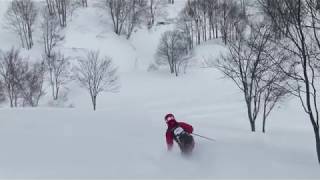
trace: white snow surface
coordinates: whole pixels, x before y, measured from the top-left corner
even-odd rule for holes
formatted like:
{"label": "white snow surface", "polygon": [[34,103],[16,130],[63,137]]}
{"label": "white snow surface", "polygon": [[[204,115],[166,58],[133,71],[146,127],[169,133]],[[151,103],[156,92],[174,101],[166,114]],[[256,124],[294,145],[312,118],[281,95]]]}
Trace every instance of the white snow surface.
{"label": "white snow surface", "polygon": [[[316,160],[315,141],[311,126],[298,101],[291,99],[282,103],[280,108],[276,108],[267,123],[267,134],[261,133],[261,121],[257,122],[257,133],[251,133],[241,92],[237,88],[230,80],[224,79],[222,74],[209,66],[207,62],[216,58],[226,50],[223,44],[217,40],[208,42],[196,47],[194,59],[186,74],[176,77],[170,74],[167,67],[156,71],[148,72],[147,67],[152,63],[161,34],[166,30],[173,29],[175,25],[156,26],[148,31],[145,27],[139,28],[129,40],[112,32],[111,22],[106,20],[106,14],[95,6],[93,1],[89,1],[89,8],[77,10],[65,31],[66,37],[60,49],[72,58],[82,57],[89,50],[100,50],[101,54],[111,56],[118,67],[121,80],[121,90],[117,93],[103,93],[98,99],[98,111],[92,112],[89,95],[84,89],[80,89],[76,83],[70,83],[68,87],[70,90],[68,103],[72,104],[73,108],[57,108],[49,106],[50,92],[41,100],[41,106],[36,108],[8,108],[5,103],[0,110],[0,178],[320,178],[319,165]],[[167,151],[165,140],[166,125],[163,118],[166,113],[174,113],[178,121],[184,121],[193,125],[196,133],[215,138],[215,143],[195,136],[196,145],[193,155],[187,158],[181,155],[176,144],[172,152]],[[0,28],[0,49],[6,50],[19,44],[17,37],[11,32]],[[169,18],[176,17],[186,1],[176,0],[176,5],[167,6]],[[30,51],[22,51],[25,56],[36,60],[41,57],[41,43],[37,41],[35,47]],[[0,15],[4,14],[8,2],[0,0]]]}

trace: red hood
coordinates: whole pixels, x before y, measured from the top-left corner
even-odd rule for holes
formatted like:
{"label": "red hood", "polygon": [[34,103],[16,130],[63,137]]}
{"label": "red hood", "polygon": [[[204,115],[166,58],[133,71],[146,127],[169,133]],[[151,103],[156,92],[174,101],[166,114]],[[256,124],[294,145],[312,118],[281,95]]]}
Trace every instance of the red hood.
{"label": "red hood", "polygon": [[168,128],[171,129],[169,128],[174,128],[177,123],[177,121],[175,120],[171,120],[167,122]]}

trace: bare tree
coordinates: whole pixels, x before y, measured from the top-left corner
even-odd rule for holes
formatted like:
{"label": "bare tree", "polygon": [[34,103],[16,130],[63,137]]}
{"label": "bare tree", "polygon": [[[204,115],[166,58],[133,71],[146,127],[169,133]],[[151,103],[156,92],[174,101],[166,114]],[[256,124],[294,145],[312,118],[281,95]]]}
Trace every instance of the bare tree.
{"label": "bare tree", "polygon": [[[209,39],[216,38],[218,38],[218,25],[219,1],[217,0],[203,0],[202,5],[203,11],[203,15],[206,15],[208,20],[208,33]],[[207,31],[206,28],[205,31]]]}
{"label": "bare tree", "polygon": [[85,88],[89,91],[94,111],[96,110],[97,104],[97,98],[100,93],[104,91],[109,92],[116,92],[119,88],[117,69],[113,66],[111,58],[107,57],[101,58],[99,56],[99,51],[90,51],[85,59],[79,61],[79,66],[75,68],[75,75],[79,82],[81,86]]}
{"label": "bare tree", "polygon": [[109,12],[111,16],[115,33],[119,35],[122,33],[124,26],[125,22],[127,19],[129,15],[130,11],[130,7],[128,4],[127,0],[105,0],[104,3],[105,4],[101,6],[105,8],[109,11]]}
{"label": "bare tree", "polygon": [[55,7],[57,15],[58,16],[61,27],[66,27],[67,25],[67,15],[68,9],[70,6],[71,0],[55,0],[55,3],[56,7]]}
{"label": "bare tree", "polygon": [[244,32],[248,24],[246,9],[247,4],[243,1],[238,2],[234,0],[189,0],[186,4],[179,17],[178,22],[178,28],[185,32],[189,40],[190,48],[194,44],[200,44],[201,42],[209,40],[213,38],[218,38],[220,33],[223,39],[226,44],[228,40],[233,40],[237,39],[240,35],[239,34]]}
{"label": "bare tree", "polygon": [[142,18],[145,13],[147,4],[147,0],[104,0],[102,4],[100,6],[105,9],[109,12],[113,23],[114,31],[117,35],[125,34],[129,39],[135,27],[137,27],[142,21],[141,17]]}
{"label": "bare tree", "polygon": [[272,111],[276,105],[286,97],[290,95],[290,91],[286,88],[287,77],[282,73],[272,69],[269,69],[267,73],[264,73],[267,75],[264,75],[263,80],[264,84],[263,85],[262,103],[262,108],[263,112],[262,117],[262,132],[265,133],[266,131],[266,125],[267,119]]}
{"label": "bare tree", "polygon": [[38,104],[40,99],[45,93],[43,89],[44,76],[45,72],[45,67],[43,62],[39,63],[35,63],[31,65],[31,67],[25,75],[23,79],[20,84],[21,91],[23,99],[23,106],[30,106],[34,107],[38,106]]}
{"label": "bare tree", "polygon": [[184,33],[184,37],[185,36],[188,43],[189,49],[192,49],[194,46],[194,30],[192,17],[191,19],[188,14],[189,13],[187,9],[185,7],[181,12],[179,18],[177,22],[177,29]]}
{"label": "bare tree", "polygon": [[56,14],[56,3],[55,5],[56,1],[54,0],[46,0],[46,10],[48,10],[48,14],[51,16],[57,15]]}
{"label": "bare tree", "polygon": [[83,7],[88,7],[88,1],[86,0],[81,0],[81,3]]}
{"label": "bare tree", "polygon": [[228,41],[229,54],[224,56],[217,62],[216,67],[221,71],[229,78],[234,81],[237,86],[243,93],[247,109],[248,118],[250,123],[251,131],[256,131],[256,125],[255,123],[262,108],[263,110],[263,130],[264,132],[265,123],[268,116],[276,104],[282,98],[288,93],[281,85],[283,81],[281,74],[270,70],[275,66],[273,58],[283,58],[274,56],[270,57],[268,53],[273,47],[270,43],[271,33],[268,26],[258,25],[255,30],[253,26],[249,37],[240,36],[242,37],[235,41]]}
{"label": "bare tree", "polygon": [[164,14],[164,9],[163,11],[165,4],[166,3],[162,0],[149,0],[148,3],[148,27],[150,28],[154,25],[156,17],[160,16]]}
{"label": "bare tree", "polygon": [[[223,41],[224,39],[225,44],[226,44],[228,40],[233,40],[238,38],[239,34],[243,32],[245,28],[246,20],[246,16],[245,12],[241,11],[241,7],[238,4],[238,3],[233,0],[223,0],[223,1],[220,5],[220,12],[221,16],[220,21],[220,25]],[[234,34],[234,38],[232,38],[232,34]]]}
{"label": "bare tree", "polygon": [[31,0],[13,0],[10,4],[8,9],[6,13],[6,26],[11,29],[18,34],[19,37],[21,41],[22,47],[29,49],[31,49],[33,45],[33,38],[32,34],[33,30],[33,26],[35,22],[37,13],[37,10],[33,1]]}
{"label": "bare tree", "polygon": [[199,3],[196,1],[189,1],[186,8],[187,14],[193,21],[195,42],[198,44],[200,44],[201,40],[201,32],[202,16],[201,11],[199,7]]}
{"label": "bare tree", "polygon": [[50,15],[50,14],[47,8],[44,8],[43,12],[42,10],[42,21],[41,25],[42,35],[42,39],[44,46],[44,51],[46,55],[47,58],[51,58],[54,49],[58,44],[60,42],[64,39],[64,37],[61,32],[61,29],[59,25],[59,19],[54,15]]}
{"label": "bare tree", "polygon": [[6,94],[10,102],[10,107],[17,107],[18,105],[18,101],[19,97],[21,94],[21,81],[22,83],[24,77],[28,70],[28,66],[26,62],[24,62],[20,56],[19,50],[13,48],[9,51],[4,53],[0,61],[0,74],[2,81],[3,82]]}
{"label": "bare tree", "polygon": [[[261,80],[259,84],[257,84],[261,90],[262,94],[261,96],[262,120],[262,132],[265,133],[266,131],[266,122],[268,117],[274,108],[279,102],[283,100],[291,94],[288,90],[288,78],[285,73],[279,70],[278,66],[283,64],[291,57],[285,53],[276,46],[271,40],[274,32],[272,32],[272,25],[265,24],[265,21],[255,26],[251,26],[251,31],[256,31],[252,33],[257,35],[250,37],[258,40],[249,39],[249,46],[254,54],[260,54],[261,61],[259,65],[266,68],[261,71],[262,74],[260,76]],[[264,39],[266,43],[261,45],[260,41]]]}
{"label": "bare tree", "polygon": [[186,39],[183,33],[177,30],[173,30],[175,31],[166,31],[162,36],[160,42],[158,46],[157,54],[157,63],[160,64],[168,63],[169,64],[170,72],[175,74],[177,77],[179,73],[179,64],[183,64],[180,62],[185,60],[185,59],[188,55],[188,44]]}
{"label": "bare tree", "polygon": [[65,57],[61,52],[58,52],[53,54],[49,57],[45,57],[45,63],[47,70],[49,74],[49,80],[52,92],[52,96],[55,101],[59,98],[59,93],[61,88],[71,79],[70,74],[70,65],[69,58]]}
{"label": "bare tree", "polygon": [[[260,109],[261,91],[257,87],[255,79],[258,69],[258,62],[255,62],[255,60],[249,59],[250,53],[246,47],[245,40],[242,38],[237,41],[229,42],[228,46],[229,50],[229,54],[227,56],[223,56],[218,62],[216,66],[222,72],[229,78],[232,79],[243,93],[247,109],[248,118],[250,123],[251,129],[253,132],[256,130],[255,123],[259,113]],[[259,61],[261,59],[256,59]]]}
{"label": "bare tree", "polygon": [[319,75],[317,69],[319,60],[318,56],[320,49],[318,35],[319,24],[317,20],[317,9],[318,1],[306,0],[272,0],[273,4],[273,9],[269,8],[269,1],[265,0],[259,0],[260,4],[263,11],[276,29],[283,35],[283,39],[276,39],[275,42],[282,50],[291,54],[290,60],[283,66],[278,66],[295,84],[295,86],[291,86],[290,90],[300,101],[302,106],[312,125],[316,143],[316,150],[318,158],[318,162],[320,163],[320,143],[319,122],[318,99],[317,83]]}
{"label": "bare tree", "polygon": [[125,33],[128,39],[130,38],[133,31],[138,25],[140,25],[143,20],[142,18],[143,18],[146,13],[147,5],[147,1],[145,0],[133,0],[129,1],[129,14],[128,18],[125,22],[126,27],[126,31]]}
{"label": "bare tree", "polygon": [[66,27],[68,18],[71,16],[72,18],[73,13],[77,8],[82,7],[87,7],[88,5],[88,1],[86,0],[46,0],[46,9],[48,12],[50,16],[56,16],[59,20],[60,26],[62,27]]}
{"label": "bare tree", "polygon": [[4,84],[0,78],[0,103],[4,102],[6,99],[4,89]]}

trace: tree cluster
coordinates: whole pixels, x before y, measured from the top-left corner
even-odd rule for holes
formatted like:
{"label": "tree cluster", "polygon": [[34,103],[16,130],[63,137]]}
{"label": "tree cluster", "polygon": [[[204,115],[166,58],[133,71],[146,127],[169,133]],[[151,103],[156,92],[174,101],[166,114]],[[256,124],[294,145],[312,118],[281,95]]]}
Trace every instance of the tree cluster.
{"label": "tree cluster", "polygon": [[243,93],[247,109],[248,118],[250,123],[251,130],[256,132],[256,125],[255,123],[260,113],[262,118],[263,126],[262,130],[265,132],[266,119],[269,115],[277,103],[289,94],[289,92],[286,88],[286,82],[287,78],[286,75],[276,68],[280,63],[284,63],[288,58],[288,56],[282,55],[275,45],[270,41],[272,37],[272,33],[269,26],[262,24],[256,24],[251,26],[251,32],[248,37],[241,35],[238,40],[233,41],[229,41],[227,46],[229,50],[229,54],[223,55],[218,61],[217,59],[216,67],[224,73],[228,78],[232,79],[237,86]]}
{"label": "tree cluster", "polygon": [[161,16],[165,14],[163,9],[166,4],[164,0],[104,0],[98,5],[102,8],[109,14],[112,20],[114,32],[118,35],[125,35],[129,40],[134,29],[138,27],[142,24],[146,24],[150,28],[155,24],[156,18]]}
{"label": "tree cluster", "polygon": [[69,62],[69,58],[66,57],[60,52],[56,54],[50,59],[46,58],[40,62],[32,63],[22,57],[18,49],[12,48],[11,50],[2,53],[0,59],[0,98],[1,102],[8,98],[11,107],[26,106],[30,106],[34,107],[38,105],[40,98],[45,95],[44,84],[47,78],[51,87],[53,100],[58,100],[60,91],[67,83],[73,79],[76,79],[82,87],[86,88],[90,94],[94,110],[96,110],[97,102],[97,98],[100,93],[104,91],[109,92],[116,92],[119,88],[119,78],[117,74],[117,69],[113,64],[111,58],[107,57],[103,58],[99,58],[99,52],[93,51],[88,52],[86,57],[78,59],[78,65],[75,64],[73,73],[70,72],[72,68]]}
{"label": "tree cluster", "polygon": [[247,23],[247,19],[246,6],[244,1],[226,0],[218,1],[220,0],[189,0],[186,4],[183,10],[180,15],[178,23],[178,28],[182,30],[188,38],[190,48],[195,44],[199,44],[204,41],[206,41],[221,36],[226,44],[228,40],[235,40],[239,38],[238,35],[243,32]]}
{"label": "tree cluster", "polygon": [[191,57],[188,46],[187,40],[185,36],[185,34],[178,30],[174,30],[172,31],[167,31],[163,33],[159,43],[158,48],[156,55],[156,63],[159,65],[165,64],[169,64],[170,72],[175,75],[178,76],[181,69],[182,68],[186,67],[187,64]]}
{"label": "tree cluster", "polygon": [[22,47],[27,49],[31,49],[34,43],[33,41],[33,37],[34,25],[36,18],[37,14],[37,10],[35,6],[35,3],[31,0],[13,0],[10,4],[7,10],[6,15],[6,27],[10,29],[16,33],[19,37],[21,42]]}
{"label": "tree cluster", "polygon": [[67,25],[67,21],[69,16],[71,16],[74,10],[79,7],[87,7],[88,5],[88,1],[86,0],[46,0],[46,7],[47,13],[51,16],[56,16],[56,17],[59,21],[60,26],[62,27],[66,27]]}
{"label": "tree cluster", "polygon": [[0,63],[0,79],[4,93],[9,101],[11,107],[26,106],[37,106],[40,98],[44,95],[43,87],[45,68],[43,63],[30,63],[25,59],[21,57],[19,50],[13,48],[9,51],[1,54]]}
{"label": "tree cluster", "polygon": [[143,19],[142,18],[146,9],[147,5],[147,1],[145,0],[104,0],[100,7],[104,8],[108,12],[111,17],[113,24],[114,32],[119,35],[125,34],[128,39],[129,39],[135,27],[136,27],[141,23]]}
{"label": "tree cluster", "polygon": [[239,88],[243,92],[252,131],[255,131],[255,121],[261,110],[263,121],[263,131],[265,131],[265,120],[276,104],[280,100],[288,94],[298,98],[302,107],[311,123],[316,142],[316,150],[320,164],[320,149],[318,96],[320,71],[319,67],[320,43],[319,37],[320,21],[319,1],[315,0],[259,0],[258,5],[263,15],[260,21],[250,21],[245,24],[246,33],[236,33],[236,40],[227,40],[227,45],[229,49],[229,53],[221,58],[216,65],[225,75],[234,81]]}
{"label": "tree cluster", "polygon": [[318,160],[320,164],[320,146],[319,123],[318,95],[319,83],[319,65],[320,45],[319,36],[320,20],[319,1],[315,0],[259,0],[260,6],[265,16],[265,23],[269,23],[274,31],[274,37],[271,41],[284,53],[290,56],[284,63],[278,63],[278,69],[285,74],[289,80],[287,84],[291,84],[288,89],[292,95],[298,98],[312,126],[315,137]]}

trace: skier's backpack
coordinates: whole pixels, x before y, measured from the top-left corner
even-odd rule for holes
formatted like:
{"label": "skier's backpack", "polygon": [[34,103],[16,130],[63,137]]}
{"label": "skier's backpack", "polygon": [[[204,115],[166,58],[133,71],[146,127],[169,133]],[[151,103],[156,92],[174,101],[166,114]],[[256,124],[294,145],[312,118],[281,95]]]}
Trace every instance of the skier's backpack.
{"label": "skier's backpack", "polygon": [[170,131],[172,132],[175,140],[178,144],[179,145],[182,152],[186,152],[190,150],[192,150],[194,143],[193,137],[181,127],[178,125]]}

